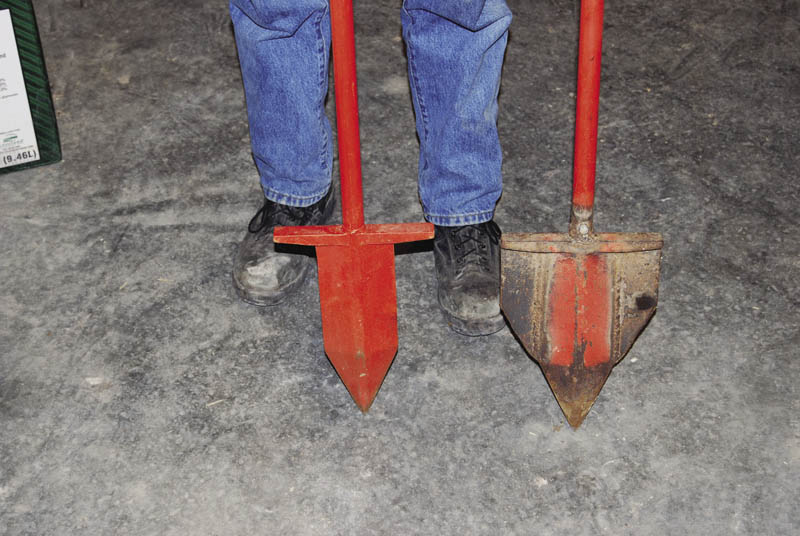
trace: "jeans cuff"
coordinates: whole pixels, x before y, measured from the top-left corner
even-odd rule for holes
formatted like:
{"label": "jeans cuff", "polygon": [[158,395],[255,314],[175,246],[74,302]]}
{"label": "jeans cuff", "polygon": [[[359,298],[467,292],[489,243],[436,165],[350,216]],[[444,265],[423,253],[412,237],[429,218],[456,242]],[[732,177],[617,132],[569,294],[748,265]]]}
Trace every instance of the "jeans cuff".
{"label": "jeans cuff", "polygon": [[438,226],[458,226],[478,224],[492,220],[494,210],[485,211],[466,214],[446,215],[424,214],[426,220]]}
{"label": "jeans cuff", "polygon": [[262,187],[266,198],[276,203],[296,207],[308,207],[320,201],[328,192],[330,184],[326,189],[319,193],[308,196],[302,196],[291,194],[286,194],[270,188]]}

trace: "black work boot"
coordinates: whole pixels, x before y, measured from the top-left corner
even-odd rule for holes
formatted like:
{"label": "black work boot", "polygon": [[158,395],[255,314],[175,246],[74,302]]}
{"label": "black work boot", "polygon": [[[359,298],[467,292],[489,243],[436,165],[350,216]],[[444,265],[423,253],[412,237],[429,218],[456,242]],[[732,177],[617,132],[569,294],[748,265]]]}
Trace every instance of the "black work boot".
{"label": "black work boot", "polygon": [[500,275],[500,228],[492,221],[483,223],[456,227],[435,226],[434,254],[438,285],[438,301],[450,327],[456,332],[471,336],[487,335],[499,331],[505,325],[499,305]]}
{"label": "black work boot", "polygon": [[273,231],[276,226],[318,225],[327,223],[333,211],[334,203],[331,188],[324,198],[309,207],[293,207],[276,203],[266,198],[263,205],[249,223],[248,232],[240,244],[234,263],[232,274],[233,283],[239,297],[246,302],[258,306],[277,305],[302,284],[313,262],[313,258],[307,254],[297,253],[299,247],[288,245],[276,245],[273,241]]}

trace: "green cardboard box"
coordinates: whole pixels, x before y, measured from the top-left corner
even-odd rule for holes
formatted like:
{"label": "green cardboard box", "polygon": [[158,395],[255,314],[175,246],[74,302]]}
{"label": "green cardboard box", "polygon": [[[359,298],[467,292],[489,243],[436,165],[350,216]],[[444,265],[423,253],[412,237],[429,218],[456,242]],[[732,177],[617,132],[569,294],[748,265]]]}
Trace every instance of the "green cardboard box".
{"label": "green cardboard box", "polygon": [[25,168],[53,163],[61,160],[61,149],[53,104],[39,36],[31,0],[0,0],[0,174]]}

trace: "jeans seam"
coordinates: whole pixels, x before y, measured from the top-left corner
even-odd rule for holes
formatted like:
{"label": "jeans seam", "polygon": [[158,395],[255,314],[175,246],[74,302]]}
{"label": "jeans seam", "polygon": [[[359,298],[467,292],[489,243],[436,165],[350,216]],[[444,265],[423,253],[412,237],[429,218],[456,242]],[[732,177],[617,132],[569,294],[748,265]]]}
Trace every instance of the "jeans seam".
{"label": "jeans seam", "polygon": [[[262,186],[265,197],[276,203],[293,206],[299,206],[303,207],[311,205],[323,198],[327,194],[328,190],[327,189],[321,192],[306,196],[302,195],[288,194],[279,191],[273,188]],[[302,204],[297,205],[298,202]]]}
{"label": "jeans seam", "polygon": [[319,87],[322,94],[320,98],[322,104],[318,107],[319,113],[319,128],[323,138],[323,145],[319,156],[321,166],[323,171],[328,171],[327,158],[329,143],[328,135],[324,126],[324,95],[327,89],[327,80],[325,76],[325,66],[326,58],[325,39],[322,30],[322,21],[328,10],[327,5],[317,18],[315,25],[318,43],[319,78]]}
{"label": "jeans seam", "polygon": [[425,214],[426,219],[435,225],[440,226],[457,226],[484,223],[493,219],[493,210],[488,210],[479,212],[459,215],[437,215]]}
{"label": "jeans seam", "polygon": [[437,218],[453,218],[468,217],[475,216],[487,213],[493,213],[492,209],[488,209],[486,210],[482,210],[473,212],[456,214],[439,214],[427,213],[426,215],[430,217]]}
{"label": "jeans seam", "polygon": [[[420,112],[424,138],[426,144],[429,138],[428,125],[428,117],[424,102],[420,88],[420,83],[415,65],[415,53],[410,38],[406,42],[408,59],[411,75],[415,88],[416,99]],[[412,25],[416,24],[414,18],[409,11],[404,9]]]}

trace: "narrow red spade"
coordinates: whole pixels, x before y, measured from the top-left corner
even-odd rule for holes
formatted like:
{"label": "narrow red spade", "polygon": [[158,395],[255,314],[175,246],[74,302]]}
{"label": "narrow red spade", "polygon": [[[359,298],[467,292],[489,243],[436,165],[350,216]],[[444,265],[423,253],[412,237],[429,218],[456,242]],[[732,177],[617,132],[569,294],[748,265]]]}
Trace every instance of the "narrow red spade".
{"label": "narrow red spade", "polygon": [[330,0],[342,203],[342,225],[294,227],[277,227],[274,232],[274,242],[316,246],[324,347],[331,362],[359,408],[366,413],[372,403],[397,352],[398,347],[394,244],[433,238],[433,225],[428,223],[366,225],[364,221],[352,0]]}

